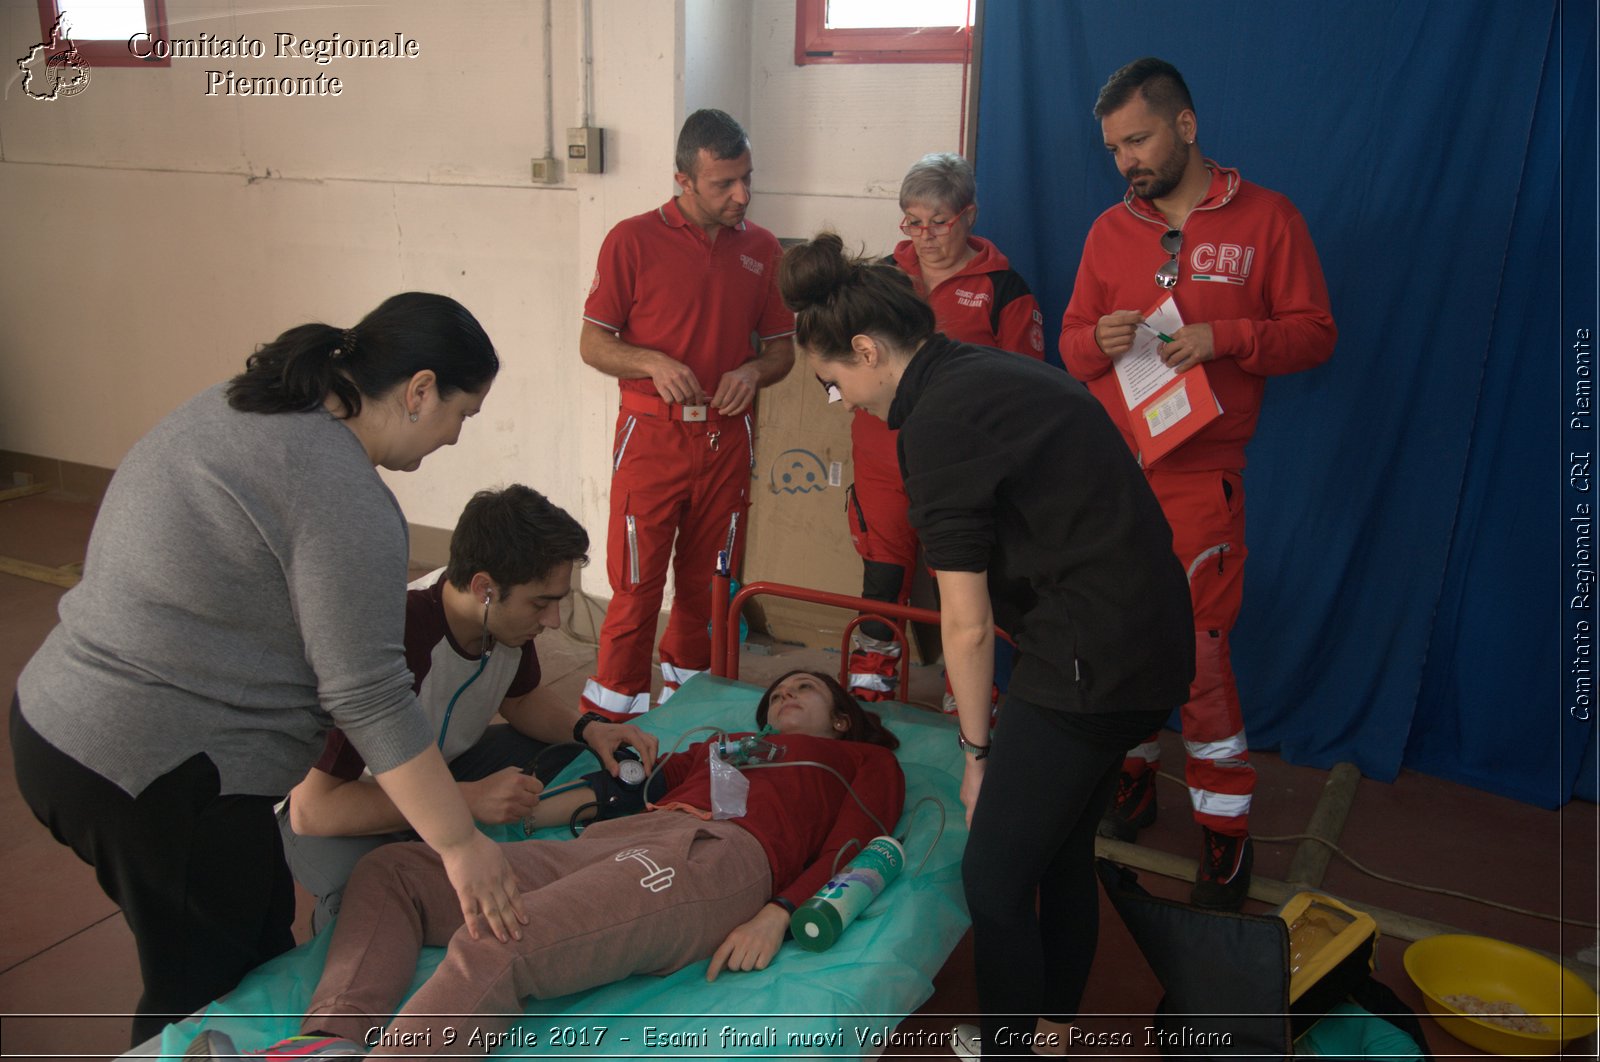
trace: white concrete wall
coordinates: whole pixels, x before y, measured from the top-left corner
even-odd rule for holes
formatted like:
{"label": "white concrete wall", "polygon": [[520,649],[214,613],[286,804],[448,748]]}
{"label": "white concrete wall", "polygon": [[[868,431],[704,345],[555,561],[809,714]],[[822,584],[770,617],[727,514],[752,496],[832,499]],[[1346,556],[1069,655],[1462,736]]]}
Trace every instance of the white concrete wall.
{"label": "white concrete wall", "polygon": [[684,115],[702,108],[716,108],[726,111],[749,129],[752,118],[751,50],[753,5],[747,0],[686,0],[684,73],[685,77]]}
{"label": "white concrete wall", "polygon": [[[957,146],[961,69],[918,65],[794,67],[793,0],[592,0],[592,121],[605,129],[606,173],[532,185],[528,162],[545,153],[547,101],[561,157],[567,126],[581,123],[584,10],[580,0],[551,0],[551,65],[546,77],[542,0],[398,1],[267,10],[246,0],[167,0],[172,34],[263,38],[266,60],[175,59],[170,69],[96,67],[83,94],[47,103],[26,98],[12,77],[0,102],[0,243],[8,257],[0,282],[0,448],[112,468],[137,437],[188,396],[236,371],[255,345],[304,320],[347,324],[399,289],[437,290],[458,298],[480,317],[505,364],[482,417],[469,424],[459,445],[390,480],[412,522],[449,528],[472,490],[520,479],[573,510],[597,539],[587,589],[601,591],[615,385],[580,363],[577,325],[601,239],[614,222],[657,205],[672,193],[672,147],[681,117],[696,106],[721,106],[748,123],[757,159],[754,219],[786,237],[832,225],[876,253],[895,239],[895,194],[905,167],[924,152]],[[326,66],[269,57],[275,32],[381,38],[399,31],[420,42],[417,60],[338,59]],[[345,84],[339,98],[206,97],[207,68],[254,76],[337,74]],[[40,35],[34,3],[0,0],[0,55],[21,56]]]}
{"label": "white concrete wall", "polygon": [[[410,288],[450,293],[476,313],[499,348],[505,366],[482,418],[468,426],[462,446],[436,455],[416,474],[389,477],[413,522],[449,527],[473,488],[523,478],[568,503],[578,496],[584,444],[565,414],[580,394],[575,332],[581,288],[571,259],[579,227],[579,198],[573,187],[535,187],[529,160],[545,153],[547,98],[561,127],[576,122],[576,2],[552,4],[555,66],[547,80],[542,59],[543,3],[507,0],[447,5],[411,0],[365,5],[271,8],[239,0],[169,0],[171,34],[262,38],[267,59],[175,59],[170,69],[96,67],[82,95],[47,103],[25,98],[13,82],[0,105],[0,245],[25,249],[33,268],[7,269],[0,293],[0,447],[112,467],[135,439],[190,394],[236,371],[255,345],[306,319],[349,325],[389,294]],[[400,31],[420,44],[415,60],[337,59],[326,66],[272,55],[276,33],[377,38]],[[340,97],[207,97],[207,68],[274,77],[327,73],[343,79]],[[2,27],[5,53],[20,55],[40,36],[34,6],[6,1]],[[640,2],[644,22],[658,5]]]}
{"label": "white concrete wall", "polygon": [[[560,411],[561,429],[572,434],[580,454],[576,472],[579,494],[568,507],[589,530],[592,542],[590,570],[581,577],[584,590],[609,598],[605,569],[612,445],[618,398],[615,382],[582,364],[577,352],[582,306],[590,286],[603,237],[617,221],[656,207],[674,194],[672,154],[683,111],[684,0],[592,0],[593,81],[591,121],[604,129],[605,174],[570,176],[578,195],[579,225],[574,242],[553,249],[571,278],[572,305],[562,311],[563,371],[575,373],[578,399],[571,409]],[[581,24],[582,4],[571,1]],[[534,302],[531,312],[544,313],[546,308]],[[570,124],[578,126],[582,114],[575,112]],[[581,50],[581,29],[572,56]]]}
{"label": "white concrete wall", "polygon": [[908,166],[927,152],[957,150],[959,144],[962,84],[961,67],[955,64],[793,65],[794,3],[790,0],[754,0],[752,56],[753,135],[759,136],[763,153],[756,159],[758,196],[751,214],[781,236],[809,236],[828,226],[871,254],[886,253],[899,237],[898,189]]}

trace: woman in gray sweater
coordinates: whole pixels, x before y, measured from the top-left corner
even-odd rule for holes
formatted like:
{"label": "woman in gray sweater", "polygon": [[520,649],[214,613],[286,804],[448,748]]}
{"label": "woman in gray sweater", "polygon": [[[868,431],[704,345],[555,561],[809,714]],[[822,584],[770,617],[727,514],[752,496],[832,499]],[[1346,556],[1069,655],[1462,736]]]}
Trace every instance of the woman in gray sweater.
{"label": "woman in gray sweater", "polygon": [[432,450],[455,443],[465,420],[479,410],[499,366],[491,341],[467,309],[445,296],[409,292],[390,298],[350,330],[316,323],[292,328],[249,358],[244,373],[197,396],[163,420],[129,451],[112,479],[91,534],[83,580],[60,601],[60,622],[20,675],[9,726],[19,788],[37,817],[94,869],[101,886],[122,908],[136,939],[144,986],[133,1028],[134,1044],[230,989],[246,971],[292,946],[294,894],[271,807],[307,773],[330,725],[344,730],[418,834],[440,853],[473,932],[486,927],[504,940],[523,921],[510,870],[492,842],[477,832],[416,705],[401,647],[409,544],[403,514],[375,469],[414,470]]}

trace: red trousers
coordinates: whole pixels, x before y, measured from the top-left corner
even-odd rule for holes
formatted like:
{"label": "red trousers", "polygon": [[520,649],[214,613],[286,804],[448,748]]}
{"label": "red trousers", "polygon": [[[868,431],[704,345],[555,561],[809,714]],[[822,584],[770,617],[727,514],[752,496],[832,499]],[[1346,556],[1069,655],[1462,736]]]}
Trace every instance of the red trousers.
{"label": "red trousers", "polygon": [[899,586],[892,585],[892,580],[866,580],[863,596],[870,599],[904,603],[909,597],[919,541],[909,522],[909,503],[898,462],[896,444],[897,434],[877,417],[858,411],[852,422],[852,458],[854,473],[852,497],[847,515],[853,546],[865,562],[892,565],[901,569]]}
{"label": "red trousers", "polygon": [[584,689],[584,707],[615,713],[636,713],[649,709],[651,654],[669,563],[676,583],[668,625],[659,647],[664,701],[682,682],[709,667],[710,584],[719,551],[730,550],[729,568],[736,569],[745,538],[754,450],[749,416],[693,422],[624,411],[619,412],[611,489],[607,573],[613,595],[601,630],[597,670]]}
{"label": "red trousers", "polygon": [[[1146,476],[1172,528],[1175,552],[1188,573],[1194,616],[1196,647],[1196,673],[1180,717],[1186,755],[1186,779],[1196,822],[1224,834],[1245,835],[1256,774],[1248,761],[1248,747],[1229,649],[1229,637],[1242,603],[1245,544],[1245,498],[1240,473],[1232,471],[1163,472],[1159,468],[1146,470]],[[1154,767],[1160,751],[1154,735],[1130,752],[1122,770],[1136,775]]]}
{"label": "red trousers", "polygon": [[[919,542],[909,522],[909,500],[903,484],[896,448],[897,434],[880,419],[858,410],[852,421],[852,460],[855,480],[847,496],[846,516],[852,543],[863,561],[863,588],[861,596],[870,600],[902,604],[909,600]],[[851,652],[849,665],[850,689],[859,697],[871,700],[883,699],[893,694],[899,654],[858,647]],[[865,636],[880,642],[889,642],[893,632],[870,620],[857,629]]]}

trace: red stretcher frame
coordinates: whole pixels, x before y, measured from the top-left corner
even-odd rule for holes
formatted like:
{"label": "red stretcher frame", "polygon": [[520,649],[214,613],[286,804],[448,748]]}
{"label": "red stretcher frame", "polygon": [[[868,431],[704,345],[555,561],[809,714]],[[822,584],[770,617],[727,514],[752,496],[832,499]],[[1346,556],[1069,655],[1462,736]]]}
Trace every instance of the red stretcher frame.
{"label": "red stretcher frame", "polygon": [[[849,646],[852,633],[863,621],[876,620],[890,627],[901,650],[898,671],[897,701],[908,704],[910,655],[904,623],[910,621],[939,624],[939,611],[772,582],[757,582],[746,585],[729,601],[730,577],[720,570],[713,573],[712,600],[711,673],[733,680],[739,679],[739,617],[744,603],[758,596],[772,596],[835,607],[858,613],[843,629],[840,644],[840,683],[848,689]],[[996,637],[1010,641],[1009,636],[997,627]]]}
{"label": "red stretcher frame", "polygon": [[940,614],[936,611],[773,582],[755,582],[746,585],[729,601],[730,577],[717,571],[713,576],[712,601],[711,673],[734,680],[739,679],[739,616],[744,604],[757,596],[772,596],[835,607],[859,613],[845,627],[841,636],[840,684],[848,688],[849,645],[852,632],[863,622],[875,619],[890,627],[901,650],[898,671],[897,701],[907,702],[909,693],[909,654],[904,622],[911,621],[939,624]]}

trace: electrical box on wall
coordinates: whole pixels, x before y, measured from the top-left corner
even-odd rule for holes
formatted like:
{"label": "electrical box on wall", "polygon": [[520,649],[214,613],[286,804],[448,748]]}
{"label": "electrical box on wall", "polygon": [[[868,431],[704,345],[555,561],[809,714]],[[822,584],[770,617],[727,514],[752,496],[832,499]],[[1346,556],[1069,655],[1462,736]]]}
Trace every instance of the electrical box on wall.
{"label": "electrical box on wall", "polygon": [[571,173],[581,173],[596,174],[604,172],[603,165],[603,130],[598,127],[586,127],[567,128],[567,170]]}

